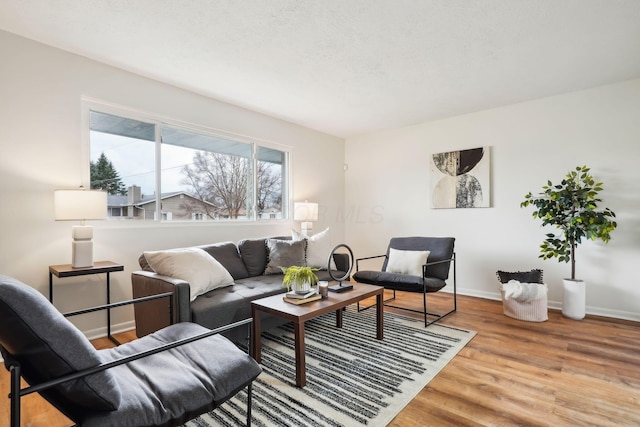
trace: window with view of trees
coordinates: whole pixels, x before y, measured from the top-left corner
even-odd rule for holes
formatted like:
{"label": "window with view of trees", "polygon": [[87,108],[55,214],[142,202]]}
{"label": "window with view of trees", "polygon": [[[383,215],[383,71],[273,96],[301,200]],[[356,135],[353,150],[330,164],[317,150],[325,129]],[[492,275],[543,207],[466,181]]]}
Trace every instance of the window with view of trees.
{"label": "window with view of trees", "polygon": [[158,122],[139,120],[90,110],[90,160],[91,188],[108,191],[109,217],[114,219],[179,221],[246,220],[278,219],[286,217],[286,184],[288,156],[285,151],[263,146],[250,141]]}

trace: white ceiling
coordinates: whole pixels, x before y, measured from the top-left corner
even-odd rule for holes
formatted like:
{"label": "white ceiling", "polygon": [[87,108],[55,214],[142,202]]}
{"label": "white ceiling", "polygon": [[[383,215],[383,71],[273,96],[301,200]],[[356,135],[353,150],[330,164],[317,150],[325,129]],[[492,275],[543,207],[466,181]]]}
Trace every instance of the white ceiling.
{"label": "white ceiling", "polygon": [[211,97],[341,137],[346,137],[388,128],[394,128],[629,79],[640,77],[640,0],[207,0],[0,0],[0,28],[4,30]]}

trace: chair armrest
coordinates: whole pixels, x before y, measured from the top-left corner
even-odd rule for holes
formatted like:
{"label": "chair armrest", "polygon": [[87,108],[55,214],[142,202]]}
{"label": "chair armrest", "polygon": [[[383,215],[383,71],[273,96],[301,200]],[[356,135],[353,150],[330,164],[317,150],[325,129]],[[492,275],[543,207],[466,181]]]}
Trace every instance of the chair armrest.
{"label": "chair armrest", "polygon": [[170,313],[173,314],[173,301],[172,299],[173,293],[169,292],[158,294],[124,301],[97,306],[85,309],[72,312],[64,313],[63,314],[64,317],[70,317],[83,314],[119,307],[152,300],[163,298],[168,298],[170,305]]}
{"label": "chair armrest", "polygon": [[374,259],[383,257],[385,258],[388,256],[385,254],[381,255],[366,257],[356,259],[356,271],[359,271],[359,261]]}
{"label": "chair armrest", "polygon": [[456,261],[455,257],[455,253],[453,253],[452,257],[448,259],[441,260],[429,262],[425,263],[422,267],[423,273],[423,278],[427,278],[427,270],[428,266],[433,265],[435,265],[445,263],[453,262],[454,266],[454,274],[455,272],[455,261]]}
{"label": "chair armrest", "polygon": [[[95,367],[85,369],[45,382],[27,387],[19,391],[19,397],[20,397],[49,388],[68,381],[84,377],[121,365],[171,349],[180,346],[215,335],[221,332],[253,322],[251,317],[234,323],[230,324],[196,335],[192,337],[186,338],[138,353],[95,366]],[[7,369],[20,376],[20,364],[13,359],[8,362]]]}

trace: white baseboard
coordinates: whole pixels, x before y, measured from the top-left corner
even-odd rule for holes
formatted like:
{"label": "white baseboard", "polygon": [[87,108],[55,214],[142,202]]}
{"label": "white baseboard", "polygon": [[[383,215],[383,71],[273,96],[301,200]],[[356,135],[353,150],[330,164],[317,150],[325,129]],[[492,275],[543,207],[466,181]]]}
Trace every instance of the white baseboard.
{"label": "white baseboard", "polygon": [[[622,311],[620,310],[612,310],[599,307],[587,306],[586,309],[586,314],[633,321],[640,322],[640,313]],[[486,299],[501,301],[501,297],[500,293],[478,291],[469,289],[462,289],[458,288],[458,294]],[[548,305],[549,309],[562,310],[562,302],[549,300]],[[448,290],[444,290],[442,291],[449,292]]]}
{"label": "white baseboard", "polygon": [[[131,320],[123,323],[111,325],[111,335],[118,333],[124,332],[135,329],[135,321]],[[102,327],[86,331],[82,331],[85,336],[90,340],[105,337],[107,336],[107,326]]]}

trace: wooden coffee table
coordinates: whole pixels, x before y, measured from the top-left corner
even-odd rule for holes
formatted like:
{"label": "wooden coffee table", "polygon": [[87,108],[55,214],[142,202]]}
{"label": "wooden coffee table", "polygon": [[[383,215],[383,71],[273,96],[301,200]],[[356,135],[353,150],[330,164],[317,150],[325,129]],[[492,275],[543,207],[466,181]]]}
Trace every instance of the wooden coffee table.
{"label": "wooden coffee table", "polygon": [[261,363],[261,312],[277,316],[293,322],[294,330],[296,373],[296,386],[303,388],[306,384],[305,347],[304,337],[305,333],[304,323],[308,320],[315,318],[332,311],[336,313],[336,327],[342,328],[343,308],[370,297],[376,296],[377,314],[376,318],[377,324],[376,337],[379,341],[383,339],[383,297],[384,287],[358,283],[350,290],[338,293],[329,292],[329,298],[314,301],[300,305],[291,304],[283,301],[283,294],[276,295],[252,301],[253,335],[253,349],[252,354],[257,362]]}

